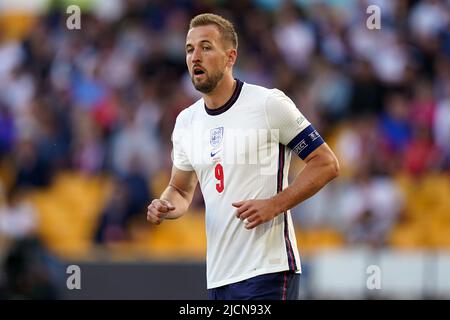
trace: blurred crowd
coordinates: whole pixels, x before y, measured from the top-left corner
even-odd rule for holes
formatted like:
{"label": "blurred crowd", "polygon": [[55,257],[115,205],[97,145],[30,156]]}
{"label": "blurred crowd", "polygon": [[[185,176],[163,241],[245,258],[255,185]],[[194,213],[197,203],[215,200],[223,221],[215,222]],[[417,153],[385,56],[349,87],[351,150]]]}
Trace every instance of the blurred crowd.
{"label": "blurred crowd", "polygon": [[[239,35],[238,59],[234,75],[243,81],[283,90],[322,134],[337,153],[343,170],[342,176],[313,198],[294,209],[294,219],[303,228],[331,225],[344,233],[348,243],[368,242],[383,246],[386,235],[403,213],[405,200],[393,177],[400,173],[419,178],[430,173],[450,174],[450,0],[396,0],[294,1],[260,0],[220,1],[163,1],[115,0],[102,7],[83,7],[80,30],[67,30],[65,8],[56,5],[37,17],[29,31],[18,38],[11,38],[0,28],[0,168],[0,188],[3,199],[0,203],[0,233],[17,239],[34,233],[37,225],[35,210],[22,195],[30,190],[48,187],[59,172],[73,170],[91,176],[106,174],[114,179],[114,192],[104,206],[92,241],[101,243],[123,239],[127,221],[136,214],[144,217],[149,200],[158,196],[148,182],[161,171],[171,172],[171,134],[177,114],[201,96],[193,88],[185,64],[185,37],[190,19],[198,13],[214,12],[232,20]],[[381,14],[380,29],[367,29],[367,7],[371,4],[379,5]],[[202,207],[202,198],[198,195],[193,206]]]}

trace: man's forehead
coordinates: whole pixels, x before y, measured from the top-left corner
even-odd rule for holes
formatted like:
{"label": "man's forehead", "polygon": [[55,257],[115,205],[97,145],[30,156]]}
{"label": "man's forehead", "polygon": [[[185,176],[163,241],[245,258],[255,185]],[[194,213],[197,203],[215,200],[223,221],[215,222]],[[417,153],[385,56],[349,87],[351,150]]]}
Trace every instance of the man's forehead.
{"label": "man's forehead", "polygon": [[217,27],[213,25],[207,25],[205,26],[200,26],[192,28],[188,31],[186,39],[186,44],[194,43],[204,41],[208,41],[213,42],[217,41],[220,37],[220,33]]}

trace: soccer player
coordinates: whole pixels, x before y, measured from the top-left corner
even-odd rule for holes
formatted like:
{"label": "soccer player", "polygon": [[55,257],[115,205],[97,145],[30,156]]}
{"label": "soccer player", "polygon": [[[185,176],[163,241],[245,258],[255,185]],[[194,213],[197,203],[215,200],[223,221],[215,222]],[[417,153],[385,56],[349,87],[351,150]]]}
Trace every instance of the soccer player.
{"label": "soccer player", "polygon": [[[173,146],[173,168],[169,185],[158,199],[153,200],[148,207],[147,220],[158,225],[164,220],[180,218],[189,208],[198,180],[205,200],[205,213],[207,244],[207,278],[208,298],[232,300],[249,299],[297,299],[299,294],[300,261],[290,209],[313,195],[339,174],[338,160],[320,135],[286,95],[282,91],[245,83],[233,77],[233,66],[236,62],[238,42],[236,33],[231,22],[215,14],[201,14],[191,20],[186,39],[186,62],[194,87],[202,93],[203,97],[178,115],[172,136]],[[289,186],[287,178],[292,151],[307,163]]]}

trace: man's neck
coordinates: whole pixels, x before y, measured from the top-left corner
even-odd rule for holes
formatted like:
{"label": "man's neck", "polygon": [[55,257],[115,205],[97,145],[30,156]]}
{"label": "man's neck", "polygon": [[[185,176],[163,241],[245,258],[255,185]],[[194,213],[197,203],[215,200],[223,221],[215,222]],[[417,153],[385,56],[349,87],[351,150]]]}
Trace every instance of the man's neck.
{"label": "man's neck", "polygon": [[232,96],[236,86],[236,80],[231,76],[226,76],[219,82],[214,90],[208,94],[203,94],[203,98],[206,105],[209,109],[215,109],[219,108],[225,104]]}

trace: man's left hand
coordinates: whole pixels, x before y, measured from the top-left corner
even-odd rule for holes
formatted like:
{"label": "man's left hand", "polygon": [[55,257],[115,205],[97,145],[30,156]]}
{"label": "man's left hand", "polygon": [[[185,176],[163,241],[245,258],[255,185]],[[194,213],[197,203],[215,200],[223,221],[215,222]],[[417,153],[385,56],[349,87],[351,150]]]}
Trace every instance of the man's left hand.
{"label": "man's left hand", "polygon": [[276,209],[272,201],[265,199],[256,199],[252,200],[246,200],[232,203],[233,206],[237,208],[236,216],[243,221],[249,221],[245,225],[245,229],[252,229],[257,226],[261,224],[271,220],[279,214]]}

